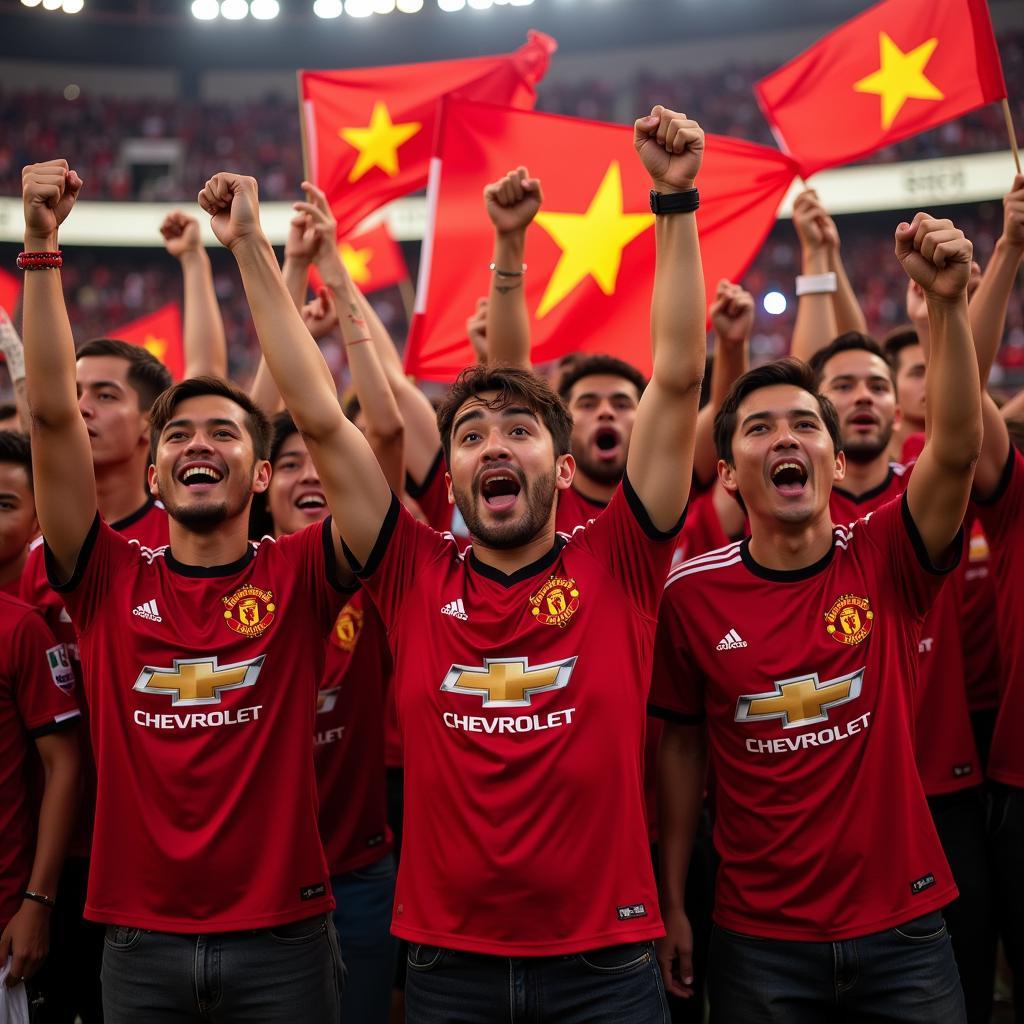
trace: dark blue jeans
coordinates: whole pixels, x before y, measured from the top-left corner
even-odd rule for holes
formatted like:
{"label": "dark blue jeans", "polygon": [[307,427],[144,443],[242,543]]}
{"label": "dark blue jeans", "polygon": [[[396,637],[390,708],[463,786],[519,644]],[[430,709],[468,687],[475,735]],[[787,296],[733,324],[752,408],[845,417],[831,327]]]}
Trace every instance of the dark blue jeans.
{"label": "dark blue jeans", "polygon": [[1013,975],[1015,992],[1014,1019],[1017,1024],[1024,1024],[1024,789],[1000,784],[992,783],[989,827],[993,853],[997,914],[1006,956]]}
{"label": "dark blue jeans", "polygon": [[708,984],[712,1024],[890,1024],[965,1024],[964,999],[949,937],[941,912],[934,911],[892,929],[841,942],[803,942],[753,938],[714,926],[711,941]]}
{"label": "dark blue jeans", "polygon": [[619,945],[566,956],[515,958],[480,955],[415,944],[409,946],[406,986],[406,1024],[664,1024],[668,1020],[664,992],[651,942]]}
{"label": "dark blue jeans", "polygon": [[113,926],[107,928],[102,971],[104,1024],[293,1024],[338,1024],[344,972],[331,915],[319,916],[259,931],[198,935],[184,935]]}
{"label": "dark blue jeans", "polygon": [[333,918],[339,937],[342,955],[347,971],[347,981],[342,1000],[342,1019],[348,1024],[386,1024],[389,1016],[398,942],[389,932],[394,894],[396,870],[394,857],[389,853],[375,862],[331,879],[336,905]]}

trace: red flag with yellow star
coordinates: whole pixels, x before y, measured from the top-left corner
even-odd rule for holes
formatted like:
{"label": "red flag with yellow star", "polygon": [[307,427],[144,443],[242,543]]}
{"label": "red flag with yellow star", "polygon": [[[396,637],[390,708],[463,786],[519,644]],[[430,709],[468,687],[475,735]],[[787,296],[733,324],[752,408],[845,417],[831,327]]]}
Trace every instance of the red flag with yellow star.
{"label": "red flag with yellow star", "polygon": [[[531,326],[531,359],[537,365],[576,351],[611,353],[650,373],[650,306],[654,272],[654,218],[649,208],[650,179],[633,147],[633,128],[454,100],[445,100],[429,198],[428,233],[423,245],[415,308],[405,369],[423,379],[450,380],[476,360],[464,329],[478,297],[488,294],[493,231],[482,201],[483,187],[522,163],[542,182],[545,203],[528,230],[524,285]],[[777,209],[796,173],[793,161],[773,149],[709,134],[698,185],[702,202],[697,217],[709,303],[720,278],[740,279],[774,223]]]}
{"label": "red flag with yellow star", "polygon": [[761,107],[782,147],[796,159],[804,177],[824,168],[847,163],[907,137],[925,131],[1007,95],[998,52],[985,0],[886,0],[845,23],[755,86]]}
{"label": "red flag with yellow star", "polygon": [[299,71],[307,170],[313,182],[325,191],[342,235],[350,233],[362,219],[388,201],[425,186],[434,137],[438,102],[444,95],[455,93],[479,100],[532,109],[536,95],[535,87],[544,75],[556,44],[551,37],[531,30],[527,43],[511,54],[425,63],[332,71]]}
{"label": "red flag with yellow star", "polygon": [[[365,295],[396,284],[408,278],[408,270],[400,247],[391,234],[386,223],[381,223],[375,228],[341,239],[338,243],[339,254],[346,269],[354,282]],[[323,284],[314,265],[310,269],[310,285],[315,290],[319,290]]]}
{"label": "red flag with yellow star", "polygon": [[169,303],[151,314],[137,319],[110,332],[110,337],[144,347],[164,364],[176,380],[182,379],[185,370],[181,312],[176,303]]}

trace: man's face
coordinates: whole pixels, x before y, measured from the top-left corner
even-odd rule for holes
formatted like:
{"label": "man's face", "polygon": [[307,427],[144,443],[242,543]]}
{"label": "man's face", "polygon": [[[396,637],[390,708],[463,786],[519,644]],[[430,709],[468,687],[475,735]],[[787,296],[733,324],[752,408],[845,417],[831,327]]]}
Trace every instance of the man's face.
{"label": "man's face", "polygon": [[270,475],[269,463],[255,458],[252,440],[247,427],[245,411],[230,399],[212,394],[182,400],[159,436],[155,465],[149,468],[150,491],[164,503],[171,517],[193,532],[210,532],[225,522],[246,513],[253,493],[266,490]]}
{"label": "man's face", "polygon": [[728,491],[740,493],[751,517],[768,518],[782,523],[801,524],[814,519],[827,507],[833,483],[843,478],[845,463],[841,454],[837,456],[815,397],[797,386],[781,384],[762,388],[746,396],[739,405],[733,441],[733,466],[719,460],[719,475]]}
{"label": "man's face", "polygon": [[925,373],[926,368],[923,347],[919,344],[908,346],[900,350],[897,356],[896,383],[896,398],[902,419],[914,430],[919,432],[924,430],[925,418]]}
{"label": "man's face", "polygon": [[892,434],[896,407],[895,390],[888,365],[880,356],[862,350],[851,350],[838,353],[828,360],[823,369],[821,392],[832,401],[838,411],[843,449],[849,462],[867,463],[877,458],[887,458],[887,449]]}
{"label": "man's face", "polygon": [[138,393],[127,380],[129,365],[126,360],[115,356],[88,356],[78,360],[76,370],[80,410],[88,428],[94,465],[101,468],[131,461],[149,447],[148,415],[140,410]]}
{"label": "man's face", "polygon": [[21,464],[13,462],[0,462],[0,566],[15,562],[25,550],[37,531],[33,493],[29,483],[28,471]]}
{"label": "man's face", "polygon": [[284,442],[272,465],[273,470],[267,492],[268,505],[276,536],[291,534],[325,518],[328,513],[327,501],[316,470],[304,442],[298,433],[292,433]]}
{"label": "man's face", "polygon": [[458,410],[452,427],[449,488],[473,538],[491,548],[515,548],[530,542],[542,531],[553,514],[556,490],[566,488],[571,484],[573,465],[572,456],[554,456],[552,436],[536,413],[523,405],[515,404],[500,410],[489,409],[484,403],[496,396],[492,392],[466,400]]}
{"label": "man's face", "polygon": [[571,445],[579,473],[600,484],[617,484],[624,474],[629,443],[639,401],[636,385],[622,377],[609,374],[594,374],[582,378],[574,384],[566,400],[573,422]]}

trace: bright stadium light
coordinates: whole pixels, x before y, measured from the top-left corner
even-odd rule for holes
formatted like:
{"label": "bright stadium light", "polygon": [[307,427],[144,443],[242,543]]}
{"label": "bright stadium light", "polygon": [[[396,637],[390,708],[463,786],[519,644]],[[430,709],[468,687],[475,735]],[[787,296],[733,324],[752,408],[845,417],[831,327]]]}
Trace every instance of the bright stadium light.
{"label": "bright stadium light", "polygon": [[38,6],[41,2],[41,0],[21,0],[21,2],[24,6],[32,8]]}
{"label": "bright stadium light", "polygon": [[449,13],[457,12],[465,7],[465,0],[437,0],[439,9],[444,12]]}
{"label": "bright stadium light", "polygon": [[215,20],[219,15],[219,5],[218,0],[193,0],[191,7],[192,15],[199,20]]}
{"label": "bright stadium light", "polygon": [[62,0],[43,0],[42,4],[44,9],[52,11],[60,9]]}
{"label": "bright stadium light", "polygon": [[249,8],[247,0],[222,0],[220,10],[221,15],[226,19],[231,20],[241,20],[247,17],[249,12]]}
{"label": "bright stadium light", "polygon": [[370,17],[374,12],[374,7],[373,0],[345,0],[345,13],[351,17],[360,18]]}
{"label": "bright stadium light", "polygon": [[476,10],[485,10],[491,7],[493,3],[493,0],[467,0],[469,6]]}
{"label": "bright stadium light", "polygon": [[419,12],[424,7],[424,0],[397,0],[397,8],[401,13],[411,14]]}
{"label": "bright stadium light", "polygon": [[84,7],[84,0],[62,0],[62,10],[67,14],[78,14]]}
{"label": "bright stadium light", "polygon": [[271,20],[279,16],[280,10],[280,5],[278,0],[252,0],[250,7],[250,12],[254,19],[261,20]]}
{"label": "bright stadium light", "polygon": [[765,311],[771,315],[780,315],[786,311],[787,307],[787,301],[785,296],[779,291],[770,291],[763,296],[762,304]]}
{"label": "bright stadium light", "polygon": [[328,19],[340,17],[343,11],[342,0],[315,0],[313,7],[314,14],[321,18]]}
{"label": "bright stadium light", "polygon": [[372,7],[374,14],[385,15],[395,12],[396,7],[396,0],[373,0]]}

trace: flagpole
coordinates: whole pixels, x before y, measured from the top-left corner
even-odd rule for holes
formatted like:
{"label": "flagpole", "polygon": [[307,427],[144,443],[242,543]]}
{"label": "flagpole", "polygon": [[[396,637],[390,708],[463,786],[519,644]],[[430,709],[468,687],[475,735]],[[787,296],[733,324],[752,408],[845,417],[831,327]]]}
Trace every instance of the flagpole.
{"label": "flagpole", "polygon": [[1003,98],[1001,102],[1008,135],[1017,173],[1022,174],[1020,154],[1016,138],[1014,125],[1010,108],[1007,98]]}
{"label": "flagpole", "polygon": [[397,283],[404,307],[407,320],[407,324],[411,324],[413,318],[415,297],[414,291],[407,276]]}
{"label": "flagpole", "polygon": [[301,83],[301,70],[296,70],[296,79],[301,145],[303,165],[303,180],[311,180],[310,175],[308,149],[303,97]]}

